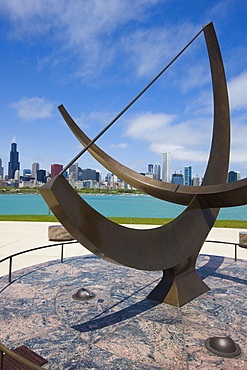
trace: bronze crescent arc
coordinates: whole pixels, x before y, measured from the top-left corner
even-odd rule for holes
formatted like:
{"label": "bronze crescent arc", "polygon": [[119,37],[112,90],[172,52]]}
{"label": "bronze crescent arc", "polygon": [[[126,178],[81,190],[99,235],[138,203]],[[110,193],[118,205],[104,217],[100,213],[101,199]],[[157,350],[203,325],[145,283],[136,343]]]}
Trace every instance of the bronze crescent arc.
{"label": "bronze crescent arc", "polygon": [[[216,58],[209,47],[208,49],[213,82],[214,100],[214,127],[213,140],[216,144],[212,143],[210,156],[208,165],[202,186],[196,186],[190,187],[182,185],[177,185],[152,179],[138,173],[120,163],[110,156],[95,144],[92,144],[87,151],[100,163],[106,168],[120,178],[132,186],[145,193],[162,200],[187,206],[192,200],[195,195],[199,195],[208,206],[212,208],[238,206],[243,205],[247,203],[247,178],[234,183],[225,183],[226,179],[220,183],[219,171],[228,167],[229,157],[230,135],[230,130],[225,129],[222,124],[220,125],[216,124],[219,120],[227,124],[230,120],[229,116],[228,99],[223,66],[221,57]],[[58,108],[68,126],[83,146],[87,146],[91,141],[89,137],[82,131],[69,114],[62,104]],[[213,44],[211,38],[214,37],[213,32],[208,32],[209,27],[213,28],[212,23],[205,27],[204,32],[207,36],[209,44]],[[221,154],[217,148],[221,147]],[[227,144],[224,148],[223,141]],[[220,161],[221,167],[217,166]],[[218,73],[221,69],[221,74]],[[218,134],[215,133],[218,129]]]}
{"label": "bronze crescent arc", "polygon": [[[188,207],[174,220],[170,223],[154,229],[144,230],[131,229],[114,223],[100,214],[87,204],[74,190],[62,175],[58,175],[40,189],[41,194],[57,218],[64,226],[78,241],[95,254],[101,257],[136,269],[153,270],[164,270],[185,263],[188,258],[199,253],[201,247],[217,216],[219,208],[210,208],[201,195],[191,195],[191,202],[188,198],[185,203],[189,203]],[[214,186],[218,184],[225,183],[228,169],[230,133],[229,105],[224,70],[219,47],[213,24],[211,23],[203,29],[210,60],[213,85],[214,100],[219,103],[214,105],[214,129],[210,157],[204,180],[205,185]],[[217,151],[217,146],[222,149]]]}
{"label": "bronze crescent arc", "polygon": [[[140,174],[125,166],[110,156],[95,144],[92,144],[88,150],[93,157],[101,164],[110,171],[132,186],[143,192],[159,199],[178,204],[187,206],[192,200],[195,195],[200,195],[202,198],[210,208],[219,207],[229,207],[245,205],[247,202],[247,178],[240,180],[236,182],[212,185],[191,186],[179,185],[156,180]],[[91,141],[89,137],[85,134],[75,122],[64,107],[62,104],[59,109],[64,119],[71,130],[83,146],[87,146]]]}

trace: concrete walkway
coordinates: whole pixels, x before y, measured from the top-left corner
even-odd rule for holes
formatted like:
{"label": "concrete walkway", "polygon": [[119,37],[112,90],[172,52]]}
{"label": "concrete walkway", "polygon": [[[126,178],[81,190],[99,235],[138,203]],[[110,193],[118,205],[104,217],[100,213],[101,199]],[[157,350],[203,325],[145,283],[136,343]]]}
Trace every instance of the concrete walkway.
{"label": "concrete walkway", "polygon": [[[26,250],[40,246],[56,243],[48,240],[48,226],[56,224],[57,223],[41,222],[13,222],[5,221],[0,223],[0,260],[7,256],[21,251]],[[13,259],[12,272],[30,266],[60,258],[61,248],[60,246],[43,249],[18,256]],[[239,231],[246,231],[246,229],[235,229],[213,228],[206,239],[209,240],[235,243],[239,243]],[[234,246],[230,245],[206,242],[201,250],[201,254],[205,254],[228,257],[234,257]],[[64,249],[64,258],[89,254],[90,252],[79,243],[67,245]],[[9,263],[6,261],[0,264],[0,276],[7,274]],[[247,249],[238,248],[238,259],[247,259]],[[135,228],[149,228],[156,227],[158,226],[136,225],[126,225],[124,226]]]}

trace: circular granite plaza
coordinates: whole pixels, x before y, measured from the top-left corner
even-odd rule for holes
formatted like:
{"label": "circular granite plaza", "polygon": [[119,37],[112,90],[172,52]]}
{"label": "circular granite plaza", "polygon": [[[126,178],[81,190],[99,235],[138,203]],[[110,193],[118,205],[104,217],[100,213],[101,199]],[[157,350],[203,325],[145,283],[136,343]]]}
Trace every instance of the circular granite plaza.
{"label": "circular granite plaza", "polygon": [[[148,272],[135,270],[106,262],[93,255],[87,255],[65,259],[64,264],[57,261],[47,262],[14,272],[11,285],[6,275],[0,279],[1,302],[0,307],[0,342],[11,349],[24,345],[47,360],[44,369],[103,369],[115,370],[122,369],[149,370],[220,369],[225,370],[246,369],[247,359],[247,305],[246,301],[247,289],[247,276],[246,261],[214,256],[200,255],[197,264],[198,273],[212,290],[180,308],[148,300],[147,296],[161,278],[161,272]],[[241,348],[241,356],[230,359],[217,356],[208,351],[204,344],[206,339],[215,336],[231,337]],[[75,300],[71,297],[81,288],[87,289],[96,295],[93,299],[86,301]]]}

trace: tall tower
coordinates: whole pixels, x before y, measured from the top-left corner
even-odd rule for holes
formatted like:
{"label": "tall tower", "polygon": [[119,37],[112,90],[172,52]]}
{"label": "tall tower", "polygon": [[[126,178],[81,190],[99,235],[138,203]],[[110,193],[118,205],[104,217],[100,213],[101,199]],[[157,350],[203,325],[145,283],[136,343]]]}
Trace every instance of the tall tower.
{"label": "tall tower", "polygon": [[161,170],[160,166],[161,165],[157,162],[154,167],[154,176],[153,178],[160,181],[161,176],[160,175]]}
{"label": "tall tower", "polygon": [[149,173],[153,173],[153,164],[148,164],[148,171]]}
{"label": "tall tower", "polygon": [[193,186],[199,186],[200,184],[200,180],[198,174],[196,174],[196,175],[193,179]]}
{"label": "tall tower", "polygon": [[192,167],[190,166],[185,166],[184,169],[184,185],[191,186],[192,184]]}
{"label": "tall tower", "polygon": [[75,163],[69,167],[69,172],[70,178],[74,178],[72,179],[76,181],[78,180],[78,163]]}
{"label": "tall tower", "polygon": [[0,157],[0,180],[3,179],[4,175],[4,168],[2,166],[2,160]]}
{"label": "tall tower", "polygon": [[17,144],[16,142],[12,142],[11,147],[10,156],[10,160],[8,164],[8,179],[14,179],[14,175],[16,170],[20,170],[19,153],[17,150]]}
{"label": "tall tower", "polygon": [[34,162],[32,165],[32,177],[37,180],[37,172],[39,169],[39,164],[38,162]]}
{"label": "tall tower", "polygon": [[20,171],[18,170],[16,170],[14,176],[15,183],[16,182],[18,182],[19,184],[20,180]]}
{"label": "tall tower", "polygon": [[46,183],[46,171],[41,169],[37,171],[37,181],[41,182],[42,183]]}
{"label": "tall tower", "polygon": [[167,152],[162,154],[162,181],[167,182],[169,183],[171,180],[171,153]]}

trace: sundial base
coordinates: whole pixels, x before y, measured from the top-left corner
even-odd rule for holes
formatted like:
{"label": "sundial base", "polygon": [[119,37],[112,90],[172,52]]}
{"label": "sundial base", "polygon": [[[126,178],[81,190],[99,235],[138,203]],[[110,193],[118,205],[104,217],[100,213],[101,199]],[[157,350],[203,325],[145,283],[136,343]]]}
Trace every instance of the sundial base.
{"label": "sundial base", "polygon": [[147,297],[149,299],[169,304],[178,307],[180,307],[194,299],[210,290],[210,289],[202,280],[197,273],[195,269],[195,265],[197,254],[192,256],[184,262],[172,268],[163,271],[163,276],[161,280],[157,286],[153,289]]}

